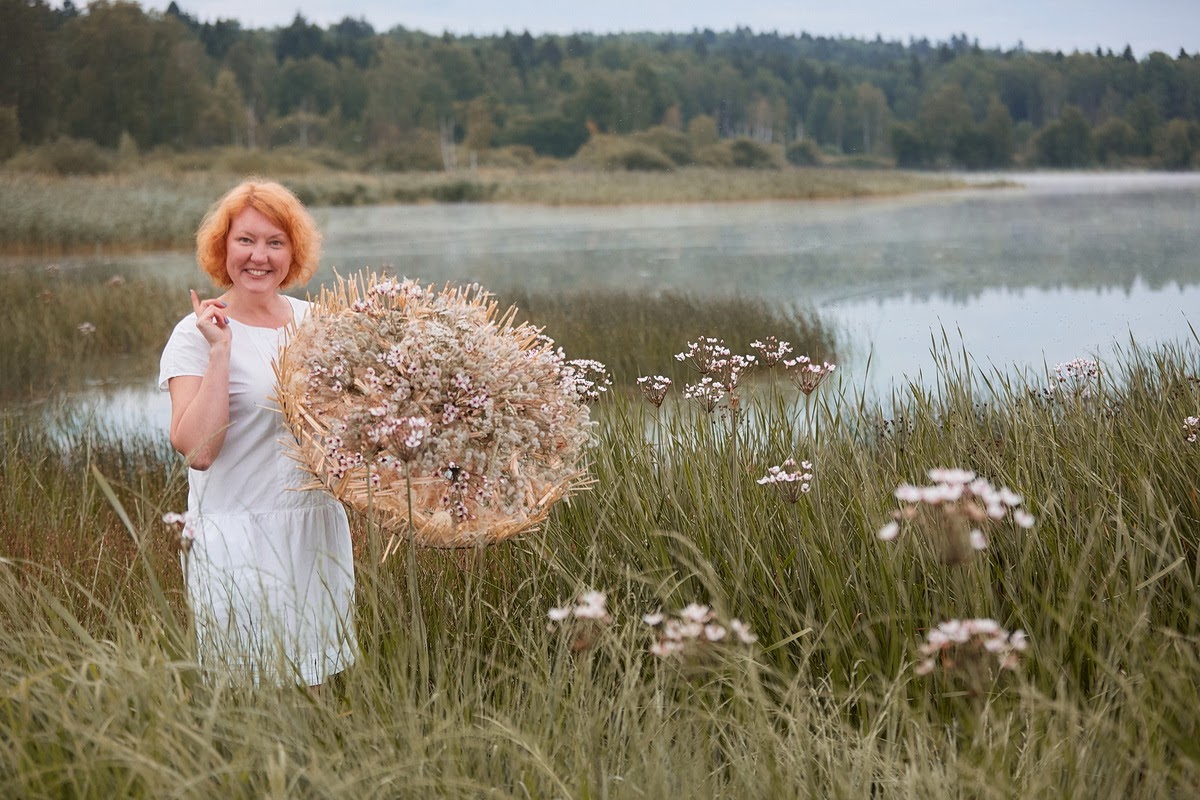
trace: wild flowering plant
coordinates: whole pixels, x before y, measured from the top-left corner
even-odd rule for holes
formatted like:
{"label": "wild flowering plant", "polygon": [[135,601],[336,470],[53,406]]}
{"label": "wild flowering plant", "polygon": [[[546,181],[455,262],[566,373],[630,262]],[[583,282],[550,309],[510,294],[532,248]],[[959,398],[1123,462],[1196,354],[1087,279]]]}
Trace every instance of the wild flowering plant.
{"label": "wild flowering plant", "polygon": [[1071,361],[1057,364],[1053,367],[1052,383],[1042,391],[1046,399],[1065,401],[1084,399],[1094,396],[1098,389],[1100,372],[1098,362],[1087,358],[1077,358]]}
{"label": "wild flowering plant", "polygon": [[661,406],[672,383],[671,379],[660,375],[638,377],[637,382],[638,386],[644,398],[656,408]]}
{"label": "wild flowering plant", "polygon": [[788,371],[789,377],[799,390],[807,396],[812,394],[825,379],[836,369],[836,365],[828,362],[817,363],[813,361],[806,355],[800,355],[793,359],[787,359],[783,362]]}
{"label": "wild flowering plant", "polygon": [[726,399],[732,409],[737,407],[736,391],[743,376],[756,365],[756,357],[752,355],[736,355],[731,352],[723,340],[711,337],[701,337],[695,342],[687,342],[687,349],[674,357],[679,361],[688,363],[702,375],[699,382],[685,386],[684,397],[695,401],[702,408],[711,414]]}
{"label": "wild flowering plant", "polygon": [[970,471],[961,469],[930,469],[927,474],[933,484],[924,486],[901,484],[893,494],[904,506],[893,514],[893,519],[877,532],[881,540],[892,541],[900,534],[901,524],[915,524],[932,535],[940,559],[947,564],[964,564],[974,551],[986,549],[988,542],[985,531],[1006,520],[1027,529],[1034,525],[1034,518],[1022,505],[1022,497],[1006,487],[996,488],[990,482]]}
{"label": "wild flowering plant", "polygon": [[758,352],[758,361],[764,366],[770,368],[783,361],[789,353],[793,352],[793,347],[789,342],[780,340],[774,336],[767,336],[751,343],[751,347]]}
{"label": "wild flowering plant", "polygon": [[996,671],[1018,669],[1020,655],[1027,649],[1028,643],[1024,632],[1018,629],[1010,634],[992,619],[954,619],[941,623],[930,631],[919,649],[920,660],[913,670],[919,675],[930,675],[939,669],[943,675],[965,682],[969,695],[981,695],[994,678]]}
{"label": "wild flowering plant", "polygon": [[788,458],[780,465],[769,467],[767,474],[757,480],[758,485],[773,486],[784,500],[793,504],[810,491],[813,478],[813,464],[808,461],[801,461],[798,466],[793,458]]}
{"label": "wild flowering plant", "polygon": [[579,397],[589,401],[598,401],[612,384],[605,365],[598,361],[590,359],[573,359],[565,362],[563,366],[564,375],[570,378],[573,382],[574,388]]}
{"label": "wild flowering plant", "polygon": [[547,627],[549,631],[561,630],[571,638],[571,650],[576,653],[592,648],[613,620],[606,607],[606,594],[600,591],[588,590],[580,594],[574,603],[549,609]]}
{"label": "wild flowering plant", "polygon": [[191,511],[182,513],[174,512],[165,513],[162,517],[163,523],[177,530],[179,534],[179,542],[180,548],[185,554],[190,552],[196,537],[196,515]]}
{"label": "wild flowering plant", "polygon": [[717,408],[725,397],[727,393],[724,387],[721,383],[710,376],[703,376],[699,382],[685,385],[684,392],[684,397],[693,401],[705,411],[711,413]]}
{"label": "wild flowering plant", "polygon": [[1190,443],[1196,443],[1200,436],[1200,416],[1189,416],[1185,418],[1183,427],[1185,440]]}
{"label": "wild flowering plant", "polygon": [[286,421],[297,438],[297,457],[322,488],[370,515],[384,528],[407,528],[411,518],[417,544],[445,547],[470,546],[499,540],[536,527],[558,500],[586,484],[584,457],[593,435],[588,403],[607,389],[608,379],[598,361],[569,361],[551,339],[527,323],[515,324],[515,308],[498,318],[496,303],[477,285],[435,291],[412,280],[398,280],[366,273],[324,292],[281,352],[277,368],[277,396]]}
{"label": "wild flowering plant", "polygon": [[83,336],[87,337],[93,335],[96,330],[96,326],[89,321],[84,321],[76,326],[77,331]]}
{"label": "wild flowering plant", "polygon": [[649,649],[652,654],[665,659],[672,658],[693,665],[715,658],[723,650],[732,646],[753,644],[758,639],[746,624],[735,618],[725,623],[718,620],[714,611],[707,605],[691,603],[672,616],[659,612],[647,613],[643,618],[643,622],[655,630],[656,637]]}

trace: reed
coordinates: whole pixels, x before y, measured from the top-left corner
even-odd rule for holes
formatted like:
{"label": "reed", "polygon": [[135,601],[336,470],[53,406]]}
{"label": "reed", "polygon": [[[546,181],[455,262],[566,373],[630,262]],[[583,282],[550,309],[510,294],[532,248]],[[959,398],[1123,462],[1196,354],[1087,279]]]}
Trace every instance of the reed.
{"label": "reed", "polygon": [[[413,673],[403,560],[360,559],[357,626],[364,649],[357,667],[315,697],[298,690],[251,690],[197,674],[171,594],[178,581],[160,511],[182,506],[183,477],[159,438],[117,441],[98,429],[64,444],[18,417],[5,421],[0,486],[0,702],[0,790],[7,796],[507,796],[870,796],[1188,796],[1200,782],[1200,499],[1200,449],[1184,437],[1183,421],[1200,409],[1197,348],[1131,349],[1080,392],[1046,392],[1056,376],[987,374],[946,354],[933,385],[900,387],[884,404],[865,403],[834,377],[806,398],[764,379],[732,416],[670,399],[658,410],[627,393],[613,393],[599,406],[600,440],[591,464],[598,488],[558,508],[539,535],[468,553],[419,552],[417,561],[428,639],[429,671]],[[1037,525],[992,531],[987,549],[949,566],[918,530],[884,542],[876,534],[899,506],[892,491],[935,467],[965,467],[1020,492]],[[925,677],[914,671],[923,634],[944,619],[986,617],[1029,636],[1019,669],[972,686],[947,669]],[[658,608],[672,613],[693,601],[746,622],[759,641],[688,663],[650,654],[654,633],[640,618]],[[605,591],[608,615],[585,646],[561,625],[547,630],[547,613],[590,589]],[[813,462],[812,490],[792,504],[757,479],[788,456]],[[379,536],[353,520],[362,547],[379,549]],[[132,531],[121,531],[114,504],[124,507]]]}
{"label": "reed", "polygon": [[[11,313],[0,317],[0,342],[0,399],[18,399],[48,392],[54,386],[113,377],[117,369],[134,381],[154,373],[156,360],[174,324],[191,310],[184,285],[173,279],[125,276],[114,270],[51,267],[0,270],[0,295],[9,299]],[[702,335],[723,337],[736,346],[745,347],[771,330],[817,357],[831,357],[835,352],[837,334],[808,309],[775,305],[755,298],[706,298],[679,293],[645,296],[622,292],[544,292],[510,292],[497,299],[506,307],[515,303],[522,318],[547,329],[572,358],[585,356],[601,360],[626,384],[652,370],[682,379],[684,369],[673,357],[687,340]],[[320,287],[309,286],[315,297]]]}

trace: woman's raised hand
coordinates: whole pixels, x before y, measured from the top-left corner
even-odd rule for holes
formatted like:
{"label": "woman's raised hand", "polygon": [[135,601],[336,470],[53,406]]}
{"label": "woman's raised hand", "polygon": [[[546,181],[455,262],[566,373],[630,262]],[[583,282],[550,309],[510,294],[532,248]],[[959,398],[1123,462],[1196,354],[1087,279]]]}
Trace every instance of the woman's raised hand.
{"label": "woman's raised hand", "polygon": [[232,338],[228,317],[224,313],[225,303],[217,299],[200,300],[195,290],[189,290],[194,312],[197,318],[196,326],[211,346],[223,343],[229,343]]}

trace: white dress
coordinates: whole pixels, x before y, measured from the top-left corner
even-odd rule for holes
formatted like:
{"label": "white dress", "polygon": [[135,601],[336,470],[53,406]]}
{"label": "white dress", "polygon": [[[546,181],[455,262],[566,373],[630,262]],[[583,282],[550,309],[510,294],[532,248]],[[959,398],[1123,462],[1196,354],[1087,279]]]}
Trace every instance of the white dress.
{"label": "white dress", "polygon": [[[188,509],[195,519],[196,539],[185,561],[187,592],[196,625],[201,664],[207,669],[219,664],[258,683],[293,680],[314,685],[351,665],[357,648],[352,622],[354,581],[352,551],[347,517],[339,502],[323,491],[298,491],[307,479],[282,442],[290,437],[274,400],[274,363],[286,330],[249,326],[230,320],[232,336],[229,384],[229,425],[221,451],[207,471],[189,470]],[[209,360],[209,344],[197,328],[194,312],[178,322],[163,352],[158,386],[165,392],[172,376],[203,376]],[[288,297],[297,323],[308,313],[308,303]]]}

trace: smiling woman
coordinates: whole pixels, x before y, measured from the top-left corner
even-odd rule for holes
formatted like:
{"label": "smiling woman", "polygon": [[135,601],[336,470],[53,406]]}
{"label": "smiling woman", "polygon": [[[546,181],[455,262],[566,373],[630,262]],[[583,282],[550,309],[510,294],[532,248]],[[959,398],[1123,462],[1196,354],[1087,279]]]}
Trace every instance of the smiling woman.
{"label": "smiling woman", "polygon": [[297,198],[278,183],[251,179],[234,188],[212,207],[197,232],[197,260],[214,284],[226,290],[220,297],[202,301],[192,290],[193,313],[177,324],[163,353],[159,382],[171,397],[170,443],[189,460],[189,523],[195,537],[185,565],[189,602],[196,624],[202,662],[209,668],[230,668],[257,681],[281,679],[316,685],[353,662],[355,645],[351,617],[354,576],[347,518],[341,506],[325,493],[293,491],[309,483],[280,444],[286,433],[275,401],[273,362],[295,323],[308,313],[308,304],[279,294],[279,289],[307,281],[316,268],[320,239],[312,219]]}

